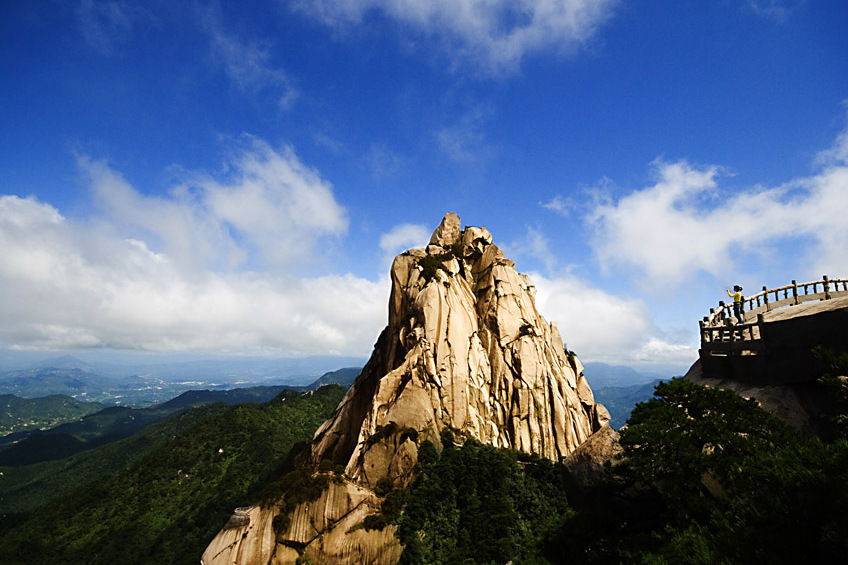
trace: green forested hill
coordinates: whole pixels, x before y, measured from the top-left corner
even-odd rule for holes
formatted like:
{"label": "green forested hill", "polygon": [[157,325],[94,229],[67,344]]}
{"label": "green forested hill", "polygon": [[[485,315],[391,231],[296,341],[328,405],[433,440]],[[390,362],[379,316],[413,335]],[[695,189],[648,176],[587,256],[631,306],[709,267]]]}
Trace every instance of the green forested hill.
{"label": "green forested hill", "polygon": [[[36,433],[18,432],[0,438],[0,467],[27,465],[59,459],[127,437],[189,408],[216,403],[221,403],[230,405],[251,402],[267,402],[288,387],[278,386],[260,386],[227,390],[194,390],[185,392],[177,397],[159,405],[142,408],[94,405],[100,406],[100,410]],[[32,406],[42,406],[45,399],[24,400]]]}
{"label": "green forested hill", "polygon": [[31,512],[66,492],[107,477],[133,464],[159,444],[181,434],[198,423],[214,417],[227,409],[224,405],[217,404],[196,408],[180,414],[164,422],[157,423],[130,437],[118,440],[63,458],[58,458],[29,465],[10,467],[0,467],[2,478],[0,482],[0,516]]}
{"label": "green forested hill", "polygon": [[54,395],[38,398],[28,399],[9,394],[0,395],[0,436],[15,432],[28,431],[50,428],[59,424],[75,420],[103,409],[103,405],[95,402],[82,402],[65,395]]}
{"label": "green forested hill", "polygon": [[[312,393],[284,392],[266,404],[247,404],[229,407],[209,406],[199,409],[204,416],[184,430],[168,435],[167,421],[156,428],[161,440],[147,453],[126,468],[104,479],[77,489],[24,516],[8,516],[0,521],[0,553],[5,563],[123,564],[140,563],[196,564],[204,548],[223,525],[234,508],[252,502],[252,493],[278,471],[295,444],[310,439],[317,428],[329,416],[344,394],[341,386],[326,386]],[[196,409],[183,414],[176,421],[198,415]],[[81,460],[76,465],[92,464],[91,460]],[[78,455],[91,455],[95,450]]]}

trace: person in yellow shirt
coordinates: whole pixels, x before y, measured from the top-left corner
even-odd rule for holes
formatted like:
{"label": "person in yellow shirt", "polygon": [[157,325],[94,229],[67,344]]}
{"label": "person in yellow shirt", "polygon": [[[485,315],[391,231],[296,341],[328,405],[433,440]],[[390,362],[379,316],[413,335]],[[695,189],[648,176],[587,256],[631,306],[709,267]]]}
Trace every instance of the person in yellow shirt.
{"label": "person in yellow shirt", "polygon": [[728,288],[727,292],[729,296],[733,298],[733,307],[734,315],[738,323],[742,323],[743,319],[742,316],[743,298],[741,292],[744,289],[738,285],[734,285],[733,290],[733,294]]}

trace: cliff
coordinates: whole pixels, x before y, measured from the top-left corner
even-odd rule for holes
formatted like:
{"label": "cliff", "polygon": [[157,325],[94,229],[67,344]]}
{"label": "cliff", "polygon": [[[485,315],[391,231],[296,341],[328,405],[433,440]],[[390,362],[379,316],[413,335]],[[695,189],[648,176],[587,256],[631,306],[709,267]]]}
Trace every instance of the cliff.
{"label": "cliff", "polygon": [[485,228],[469,227],[462,230],[458,215],[447,214],[424,249],[413,249],[394,258],[388,324],[380,335],[371,358],[329,420],[318,429],[307,456],[314,469],[325,460],[344,467],[344,477],[337,475],[317,500],[301,503],[274,527],[274,517],[283,511],[283,501],[247,509],[215,538],[203,556],[204,565],[292,563],[303,553],[314,562],[396,564],[402,550],[390,525],[381,530],[359,528],[366,516],[377,512],[382,501],[374,491],[380,482],[403,486],[412,480],[420,443],[430,441],[440,448],[440,433],[447,428],[464,437],[557,460],[568,455],[609,421],[607,410],[595,402],[577,355],[564,349],[557,327],[539,315],[534,302],[535,288],[528,277],[517,272],[512,261],[505,258]]}

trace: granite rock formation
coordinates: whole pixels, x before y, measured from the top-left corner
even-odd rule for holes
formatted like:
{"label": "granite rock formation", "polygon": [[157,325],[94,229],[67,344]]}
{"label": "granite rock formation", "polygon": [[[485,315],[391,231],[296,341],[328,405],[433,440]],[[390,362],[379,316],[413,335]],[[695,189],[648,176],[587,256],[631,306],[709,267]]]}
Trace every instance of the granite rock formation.
{"label": "granite rock formation", "polygon": [[446,214],[425,249],[414,249],[396,256],[392,266],[388,325],[381,333],[371,358],[330,419],[315,434],[309,455],[313,467],[326,460],[345,467],[344,479],[333,483],[318,501],[301,504],[291,515],[286,531],[275,531],[272,523],[280,505],[240,509],[242,517],[218,535],[202,557],[204,565],[241,563],[258,565],[292,563],[303,553],[314,562],[395,564],[402,550],[394,535],[394,525],[377,531],[354,527],[379,509],[381,499],[373,492],[379,481],[403,486],[412,480],[419,446],[427,439],[441,448],[440,434],[445,427],[464,437],[557,460],[567,456],[609,421],[609,413],[595,401],[576,354],[565,350],[557,326],[541,317],[534,303],[535,288],[528,277],[517,272],[512,261],[505,258],[485,227],[462,227],[457,214]]}

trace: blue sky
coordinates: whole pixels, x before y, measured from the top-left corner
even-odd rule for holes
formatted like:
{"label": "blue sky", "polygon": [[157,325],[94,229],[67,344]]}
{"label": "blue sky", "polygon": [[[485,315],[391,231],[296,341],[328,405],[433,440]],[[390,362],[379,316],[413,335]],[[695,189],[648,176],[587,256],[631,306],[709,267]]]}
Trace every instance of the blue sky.
{"label": "blue sky", "polygon": [[445,212],[457,212],[465,225],[484,225],[539,289],[537,305],[582,359],[681,372],[697,357],[697,322],[734,282],[750,290],[848,273],[848,4],[841,0],[717,0],[710,2],[598,0],[311,0],[236,2],[9,1],[0,7],[0,349],[287,356],[335,354],[366,357],[385,322],[390,258],[406,248],[424,245]]}

